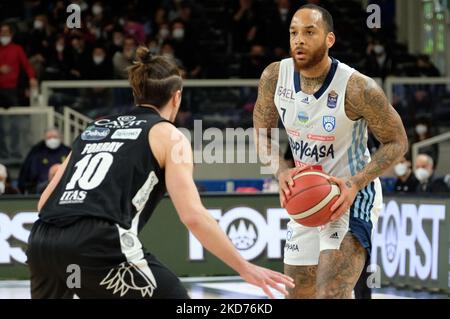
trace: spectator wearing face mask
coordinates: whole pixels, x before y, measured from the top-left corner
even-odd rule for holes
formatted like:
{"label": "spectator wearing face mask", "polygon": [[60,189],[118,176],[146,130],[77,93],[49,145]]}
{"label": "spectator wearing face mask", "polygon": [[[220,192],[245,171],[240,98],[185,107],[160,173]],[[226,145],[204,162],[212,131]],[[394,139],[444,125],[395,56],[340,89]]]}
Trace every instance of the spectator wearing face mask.
{"label": "spectator wearing face mask", "polygon": [[400,193],[412,193],[416,192],[419,182],[413,173],[411,166],[411,162],[404,157],[403,157],[401,161],[397,163],[394,167],[394,172],[397,178],[394,188],[395,192]]}
{"label": "spectator wearing face mask", "polygon": [[379,77],[383,79],[394,72],[394,65],[393,60],[391,56],[387,50],[385,45],[379,40],[375,40],[373,43],[369,43],[366,54],[365,65],[366,72],[368,76],[375,77]]}
{"label": "spectator wearing face mask", "polygon": [[51,43],[54,39],[54,28],[48,23],[48,19],[46,15],[41,14],[36,16],[33,23],[33,27],[29,35],[27,52],[30,57],[30,63],[33,67],[37,74],[37,78],[41,79],[43,74],[45,62],[50,53],[51,49]]}
{"label": "spectator wearing face mask", "polygon": [[70,152],[70,148],[62,144],[60,132],[55,128],[51,128],[46,131],[44,138],[45,139],[32,147],[25,160],[21,168],[18,182],[19,190],[23,193],[33,194],[37,192],[37,185],[48,180],[48,173],[51,166],[58,163],[62,163]]}
{"label": "spectator wearing face mask", "polygon": [[199,78],[201,74],[202,70],[200,63],[202,59],[201,54],[201,50],[198,50],[195,46],[196,41],[192,34],[187,31],[183,21],[179,19],[172,22],[172,26],[171,41],[175,51],[175,56],[180,59],[185,67],[188,78]]}
{"label": "spectator wearing face mask", "polygon": [[18,190],[11,185],[7,170],[7,168],[2,164],[0,164],[0,196],[5,195],[10,195],[19,194]]}
{"label": "spectator wearing face mask", "polygon": [[63,35],[58,35],[55,42],[51,48],[50,53],[45,62],[43,80],[68,80],[72,62],[70,59],[70,55],[68,51],[65,38]]}
{"label": "spectator wearing face mask", "polygon": [[110,59],[108,59],[105,48],[101,46],[95,46],[92,53],[92,58],[90,62],[90,66],[87,72],[87,80],[107,80],[113,78],[113,67]]}
{"label": "spectator wearing face mask", "polygon": [[124,35],[122,29],[118,28],[117,28],[112,31],[112,33],[111,40],[108,49],[109,56],[114,56],[115,52],[120,52],[123,50],[124,40]]}
{"label": "spectator wearing face mask", "polygon": [[[414,136],[413,143],[417,143],[430,138],[434,136],[432,129],[431,121],[425,117],[421,117],[416,120],[414,130]],[[435,166],[437,166],[438,162],[439,154],[439,148],[438,144],[434,144],[427,146],[420,148],[420,153],[427,154],[432,158]]]}
{"label": "spectator wearing face mask", "polygon": [[[102,46],[96,46],[92,53],[92,58],[90,66],[87,72],[87,80],[106,80],[113,79],[113,67],[111,61],[107,56],[106,51]],[[96,118],[102,113],[105,108],[109,108],[112,99],[111,90],[105,87],[96,87],[86,91],[86,97],[89,102],[89,107],[82,112],[92,118]]]}
{"label": "spectator wearing face mask", "polygon": [[71,65],[70,74],[73,80],[82,80],[86,78],[86,74],[89,63],[90,57],[90,51],[82,34],[77,33],[71,37],[70,43],[71,47],[69,51],[70,53],[70,59],[72,63]]}
{"label": "spectator wearing face mask", "polygon": [[425,154],[419,154],[416,159],[414,167],[414,173],[419,183],[417,188],[417,192],[422,193],[430,193],[434,194],[441,193],[448,193],[449,189],[443,177],[436,177],[434,174],[434,164],[433,160],[429,155]]}

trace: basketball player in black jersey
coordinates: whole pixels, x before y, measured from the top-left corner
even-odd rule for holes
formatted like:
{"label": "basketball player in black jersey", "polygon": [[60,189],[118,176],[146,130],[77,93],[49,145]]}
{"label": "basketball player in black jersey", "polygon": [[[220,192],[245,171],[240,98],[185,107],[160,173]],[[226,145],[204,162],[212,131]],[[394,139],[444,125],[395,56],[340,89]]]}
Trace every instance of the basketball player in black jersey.
{"label": "basketball player in black jersey", "polygon": [[[284,285],[292,289],[293,285],[291,277],[252,264],[244,260],[202,204],[192,177],[193,169],[191,144],[173,124],[181,101],[182,80],[176,66],[164,57],[152,57],[146,47],[140,47],[137,52],[137,61],[129,70],[129,78],[137,106],[133,111],[95,121],[74,141],[71,153],[42,195],[38,204],[39,218],[31,230],[27,254],[31,275],[31,298],[72,298],[75,294],[81,298],[188,298],[187,292],[177,277],[151,254],[145,252],[137,236],[152,214],[159,201],[167,189],[181,220],[205,247],[237,272],[247,282],[261,287],[269,297],[273,297],[269,286],[287,295]],[[81,287],[70,289],[66,284],[68,265],[79,265],[81,272]]]}

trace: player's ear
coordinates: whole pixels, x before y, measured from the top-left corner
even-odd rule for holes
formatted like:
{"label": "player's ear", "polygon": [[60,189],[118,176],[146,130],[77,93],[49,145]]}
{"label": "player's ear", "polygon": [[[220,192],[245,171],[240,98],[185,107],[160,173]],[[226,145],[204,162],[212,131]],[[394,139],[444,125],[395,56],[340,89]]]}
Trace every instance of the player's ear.
{"label": "player's ear", "polygon": [[328,49],[329,49],[334,45],[336,38],[335,39],[335,34],[333,32],[329,32],[327,35],[327,39],[326,40]]}
{"label": "player's ear", "polygon": [[173,106],[177,107],[181,104],[182,94],[181,90],[177,90],[174,94],[172,98]]}

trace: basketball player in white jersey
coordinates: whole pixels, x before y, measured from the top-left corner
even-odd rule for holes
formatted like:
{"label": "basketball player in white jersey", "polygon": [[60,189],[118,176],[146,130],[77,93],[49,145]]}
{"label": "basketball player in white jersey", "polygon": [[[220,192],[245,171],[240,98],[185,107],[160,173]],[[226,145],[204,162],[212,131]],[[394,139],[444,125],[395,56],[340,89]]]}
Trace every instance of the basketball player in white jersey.
{"label": "basketball player in white jersey", "polygon": [[[280,156],[279,167],[276,173],[280,186],[280,200],[282,207],[293,183],[292,176],[310,165],[319,165],[340,188],[341,193],[333,208],[332,222],[318,228],[304,227],[294,221],[289,221],[284,255],[285,273],[295,279],[296,286],[289,291],[289,298],[350,298],[354,287],[362,271],[366,258],[370,257],[372,229],[382,204],[380,183],[378,177],[401,158],[407,150],[407,137],[400,117],[390,104],[382,90],[373,80],[329,56],[328,52],[335,42],[333,31],[333,20],[329,12],[317,5],[307,5],[300,8],[293,17],[290,27],[291,58],[269,65],[262,74],[259,85],[258,97],[254,111],[254,126],[258,134],[258,149],[271,154],[270,128],[276,128],[280,117],[287,132],[295,163],[295,168],[288,167]],[[367,146],[367,126],[382,145],[371,159]]]}

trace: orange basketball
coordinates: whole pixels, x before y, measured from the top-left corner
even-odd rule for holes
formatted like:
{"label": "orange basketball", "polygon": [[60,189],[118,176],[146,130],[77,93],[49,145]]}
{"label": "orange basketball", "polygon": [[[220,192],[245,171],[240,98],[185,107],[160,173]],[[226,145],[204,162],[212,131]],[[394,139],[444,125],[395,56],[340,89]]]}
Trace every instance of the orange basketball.
{"label": "orange basketball", "polygon": [[285,207],[291,218],[302,225],[310,227],[315,227],[323,225],[329,222],[332,214],[331,208],[339,196],[340,192],[338,185],[329,181],[329,176],[321,171],[312,169],[301,172],[293,177],[294,181],[290,196],[287,197]]}

